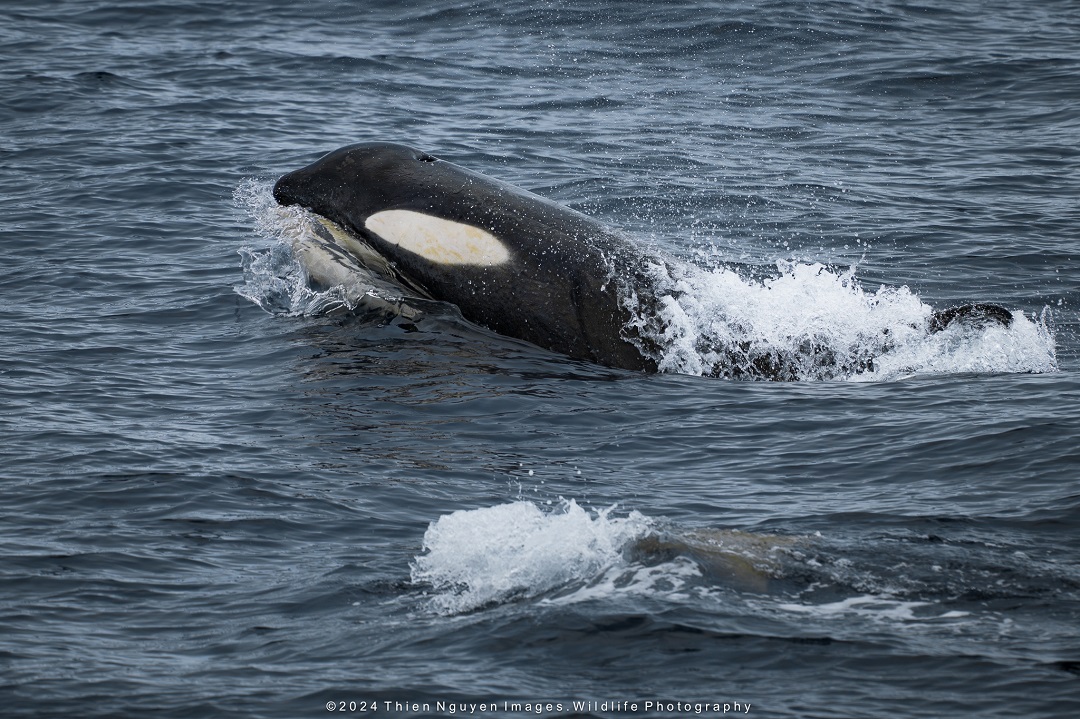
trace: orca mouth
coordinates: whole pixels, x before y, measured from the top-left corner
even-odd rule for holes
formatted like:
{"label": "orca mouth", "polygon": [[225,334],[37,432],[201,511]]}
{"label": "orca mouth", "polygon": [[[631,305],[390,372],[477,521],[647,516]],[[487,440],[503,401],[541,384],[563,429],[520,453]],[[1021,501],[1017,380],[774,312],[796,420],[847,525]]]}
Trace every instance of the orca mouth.
{"label": "orca mouth", "polygon": [[278,179],[273,188],[272,194],[274,199],[279,205],[286,206],[303,204],[300,199],[296,196],[296,184],[293,178],[293,173],[285,175]]}
{"label": "orca mouth", "polygon": [[[436,299],[422,285],[401,272],[389,259],[378,251],[362,233],[358,233],[311,209],[304,213],[308,220],[305,224],[311,234],[306,239],[302,236],[293,242],[293,248],[312,277],[328,274],[322,269],[327,266],[325,259],[319,259],[318,254],[347,257],[346,262],[336,261],[331,266],[337,278],[341,279],[341,268],[354,264],[365,272],[362,282],[375,282],[386,297],[397,296],[430,300]],[[344,282],[323,280],[320,284],[330,287]],[[317,253],[314,259],[311,253],[312,249]],[[343,283],[347,285],[352,284],[350,280]],[[306,256],[299,248],[307,251]],[[322,263],[318,267],[312,263]]]}

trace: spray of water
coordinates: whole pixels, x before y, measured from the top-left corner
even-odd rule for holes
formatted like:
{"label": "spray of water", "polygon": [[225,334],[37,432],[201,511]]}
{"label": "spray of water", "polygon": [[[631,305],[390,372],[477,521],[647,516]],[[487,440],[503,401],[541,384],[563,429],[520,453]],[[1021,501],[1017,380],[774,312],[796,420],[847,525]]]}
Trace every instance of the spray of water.
{"label": "spray of water", "polygon": [[[661,371],[734,378],[767,376],[785,380],[849,379],[859,381],[889,380],[912,374],[976,372],[1046,372],[1056,370],[1054,340],[1047,309],[1037,320],[1014,311],[1011,326],[954,323],[941,332],[928,331],[933,310],[906,287],[882,287],[873,293],[865,290],[855,276],[855,267],[839,270],[818,263],[777,262],[774,276],[764,279],[748,278],[729,268],[706,269],[672,262],[653,264],[652,277],[658,299],[655,309],[637,315],[635,321]],[[637,298],[629,306],[641,307]]]}
{"label": "spray of water", "polygon": [[273,200],[270,183],[249,179],[241,182],[234,192],[234,205],[253,220],[258,243],[239,248],[244,283],[233,287],[237,293],[272,314],[286,316],[317,316],[344,309],[353,309],[357,303],[357,291],[355,287],[336,286],[320,290],[313,289],[307,273],[294,250],[294,245],[313,232],[311,214],[298,207],[282,207]]}
{"label": "spray of water", "polygon": [[415,558],[411,571],[413,583],[432,585],[432,607],[439,612],[450,614],[468,611],[490,604],[535,596],[572,582],[587,580],[622,562],[622,549],[630,541],[647,533],[652,524],[642,515],[634,511],[622,518],[614,517],[611,509],[589,512],[570,499],[554,512],[546,512],[533,503],[524,501],[456,512],[441,517],[430,525],[424,537],[423,547],[426,553]]}

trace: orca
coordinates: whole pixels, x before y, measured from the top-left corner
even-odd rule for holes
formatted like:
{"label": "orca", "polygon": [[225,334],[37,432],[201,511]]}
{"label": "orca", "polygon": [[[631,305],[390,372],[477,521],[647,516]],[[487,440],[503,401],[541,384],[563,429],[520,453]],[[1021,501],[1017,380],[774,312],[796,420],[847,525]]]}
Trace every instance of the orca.
{"label": "orca", "polygon": [[646,284],[647,255],[594,219],[529,192],[400,144],[362,142],[333,151],[313,164],[280,177],[272,192],[280,205],[301,205],[347,231],[346,248],[366,266],[365,255],[383,258],[381,273],[422,297],[456,304],[465,320],[576,359],[635,371],[657,371],[656,362],[640,350],[647,342],[633,328],[630,301],[638,289],[626,283]]}
{"label": "orca", "polygon": [[[413,299],[367,297],[384,303],[384,309],[411,318],[421,313],[415,298],[453,303],[466,320],[572,358],[627,370],[656,372],[660,353],[655,343],[657,293],[649,269],[664,261],[647,253],[596,220],[530,192],[398,143],[358,143],[335,150],[308,166],[281,176],[272,191],[280,206],[299,205],[319,215],[313,242],[296,248],[311,279],[326,287],[343,287],[347,298],[356,299],[367,291],[354,278],[363,270],[411,293]],[[780,380],[798,379],[796,360],[767,351],[758,354],[747,342],[720,349],[725,360],[709,374],[723,377]],[[980,328],[993,324],[1009,327],[1013,315],[1001,306],[980,303],[963,305],[932,313],[925,328],[930,335],[955,325]],[[861,372],[873,367],[873,356],[835,359],[837,373]]]}
{"label": "orca", "polygon": [[998,305],[983,303],[971,303],[957,306],[934,312],[928,324],[929,333],[934,334],[943,331],[955,323],[974,328],[982,328],[988,326],[996,325],[1007,327],[1011,326],[1013,319],[1012,313],[1005,308]]}

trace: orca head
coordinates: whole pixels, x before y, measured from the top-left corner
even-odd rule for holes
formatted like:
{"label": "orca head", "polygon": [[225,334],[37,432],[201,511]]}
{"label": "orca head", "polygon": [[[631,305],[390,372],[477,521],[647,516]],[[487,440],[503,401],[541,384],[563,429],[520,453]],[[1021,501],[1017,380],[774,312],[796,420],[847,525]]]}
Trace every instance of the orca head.
{"label": "orca head", "polygon": [[[505,243],[485,229],[456,215],[473,207],[474,203],[461,203],[454,197],[469,180],[469,173],[463,169],[405,145],[385,143],[366,143],[348,146],[332,152],[310,165],[285,175],[278,180],[273,191],[274,198],[281,205],[301,205],[370,241],[379,240],[378,251],[388,254],[388,259],[398,259],[402,250],[432,266],[461,266],[490,267],[506,263],[512,255]],[[494,185],[494,181],[484,177],[486,185]]]}
{"label": "orca head", "polygon": [[441,161],[431,155],[404,145],[389,143],[361,143],[344,147],[329,153],[310,165],[282,176],[273,187],[273,198],[282,206],[299,205],[343,225],[361,225],[366,217],[395,204],[402,186],[407,184],[412,191],[431,183],[432,178],[426,169]]}

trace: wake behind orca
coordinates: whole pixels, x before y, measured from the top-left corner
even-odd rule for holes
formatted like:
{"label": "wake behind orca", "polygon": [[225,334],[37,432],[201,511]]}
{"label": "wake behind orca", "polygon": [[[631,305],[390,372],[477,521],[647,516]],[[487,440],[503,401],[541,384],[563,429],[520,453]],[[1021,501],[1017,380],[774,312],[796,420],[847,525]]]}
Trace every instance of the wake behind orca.
{"label": "wake behind orca", "polygon": [[[347,287],[361,269],[415,298],[453,303],[465,319],[497,332],[579,360],[635,371],[656,372],[660,363],[656,336],[661,324],[658,290],[651,268],[665,263],[594,219],[529,192],[400,144],[366,143],[339,148],[310,165],[282,176],[274,186],[273,197],[281,206],[300,205],[323,218],[312,241],[296,247],[310,279],[317,285]],[[792,358],[774,350],[757,351],[746,342],[733,342],[730,346],[710,348],[717,361],[707,374],[720,377],[790,380],[800,377]],[[1014,318],[1006,308],[990,304],[967,304],[932,313],[923,330],[929,335],[959,324],[976,328],[992,325],[1008,327]],[[874,355],[829,358],[839,376],[873,368]],[[407,312],[408,302],[396,302],[394,312]],[[379,293],[366,292],[365,298],[379,300]]]}

